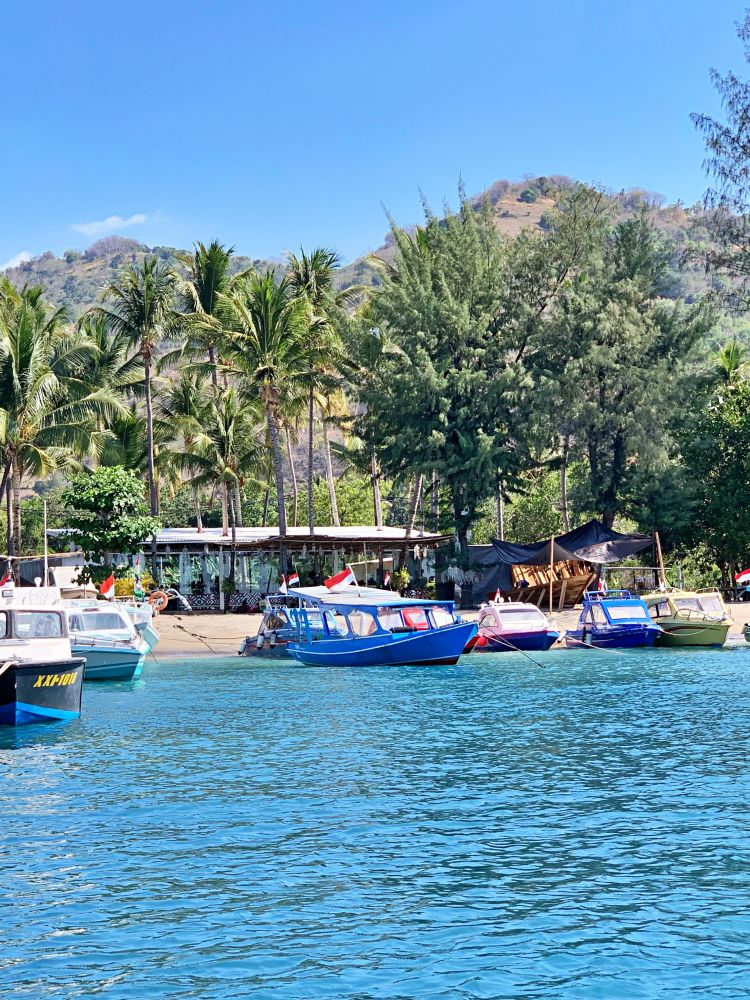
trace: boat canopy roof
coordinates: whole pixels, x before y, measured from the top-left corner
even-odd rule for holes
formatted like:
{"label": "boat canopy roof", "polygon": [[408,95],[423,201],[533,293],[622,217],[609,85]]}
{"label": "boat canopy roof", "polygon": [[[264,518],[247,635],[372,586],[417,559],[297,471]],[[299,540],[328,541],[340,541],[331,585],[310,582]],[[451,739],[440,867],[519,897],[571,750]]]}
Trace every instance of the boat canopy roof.
{"label": "boat canopy roof", "polygon": [[300,588],[289,588],[288,592],[289,596],[299,597],[316,606],[356,608],[404,607],[439,606],[443,607],[452,606],[453,602],[449,601],[403,598],[396,592],[379,588],[351,585],[340,590],[332,589],[323,586]]}

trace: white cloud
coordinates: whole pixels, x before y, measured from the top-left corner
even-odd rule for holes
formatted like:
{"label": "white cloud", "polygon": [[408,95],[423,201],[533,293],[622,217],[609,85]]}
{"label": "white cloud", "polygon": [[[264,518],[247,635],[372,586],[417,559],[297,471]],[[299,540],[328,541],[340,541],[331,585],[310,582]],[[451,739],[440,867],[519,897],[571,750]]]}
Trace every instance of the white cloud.
{"label": "white cloud", "polygon": [[0,266],[0,272],[16,267],[23,263],[32,259],[31,253],[23,249]]}
{"label": "white cloud", "polygon": [[119,215],[112,215],[101,220],[72,224],[72,229],[89,237],[104,234],[109,234],[128,227],[142,225],[154,218],[144,213],[135,213],[127,217],[123,217]]}

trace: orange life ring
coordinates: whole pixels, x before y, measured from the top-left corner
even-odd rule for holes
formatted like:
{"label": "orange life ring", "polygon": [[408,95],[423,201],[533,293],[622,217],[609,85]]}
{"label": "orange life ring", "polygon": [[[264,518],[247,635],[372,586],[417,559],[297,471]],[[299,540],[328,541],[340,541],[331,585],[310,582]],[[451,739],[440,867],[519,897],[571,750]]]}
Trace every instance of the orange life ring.
{"label": "orange life ring", "polygon": [[162,591],[155,591],[149,595],[148,602],[152,607],[155,613],[157,614],[164,610],[168,606],[169,599],[166,593]]}

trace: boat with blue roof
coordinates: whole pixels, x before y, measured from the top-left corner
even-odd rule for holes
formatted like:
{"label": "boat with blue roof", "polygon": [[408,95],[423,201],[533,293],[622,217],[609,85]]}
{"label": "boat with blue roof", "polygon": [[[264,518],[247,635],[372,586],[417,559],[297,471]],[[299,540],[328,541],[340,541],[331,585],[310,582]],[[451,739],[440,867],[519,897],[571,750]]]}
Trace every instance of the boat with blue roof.
{"label": "boat with blue roof", "polygon": [[587,591],[584,596],[582,609],[576,629],[565,632],[566,645],[572,648],[579,648],[583,645],[605,648],[627,648],[652,646],[661,633],[660,627],[652,622],[648,609],[644,601],[627,590],[612,590],[607,592],[601,591]]}
{"label": "boat with blue roof", "polygon": [[289,597],[296,599],[297,606],[290,618],[296,635],[286,645],[287,652],[302,664],[314,666],[450,665],[457,662],[468,642],[476,633],[476,623],[463,621],[450,601],[407,599],[392,591],[353,584],[342,588],[316,587],[289,589]]}

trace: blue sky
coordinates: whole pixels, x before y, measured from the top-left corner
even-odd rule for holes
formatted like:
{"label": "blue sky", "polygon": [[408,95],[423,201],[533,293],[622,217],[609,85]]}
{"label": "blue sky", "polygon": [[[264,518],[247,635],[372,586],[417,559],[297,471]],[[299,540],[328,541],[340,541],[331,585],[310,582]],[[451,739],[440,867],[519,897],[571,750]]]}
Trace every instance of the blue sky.
{"label": "blue sky", "polygon": [[704,191],[703,147],[688,118],[692,110],[719,111],[707,70],[744,67],[734,27],[744,8],[722,0],[632,0],[627,5],[607,0],[494,0],[383,0],[376,4],[256,0],[130,0],[126,5],[89,0],[33,0],[4,8],[1,77],[4,104],[0,145],[0,266],[18,254],[84,247],[104,233],[119,232],[150,244],[188,245],[216,237],[255,257],[276,257],[289,248],[330,243],[348,260],[379,245],[386,228],[383,204],[404,224],[419,218],[419,189],[436,208],[446,199],[455,203],[459,175],[471,194],[504,177],[559,173],[616,188],[642,186],[691,203]]}

